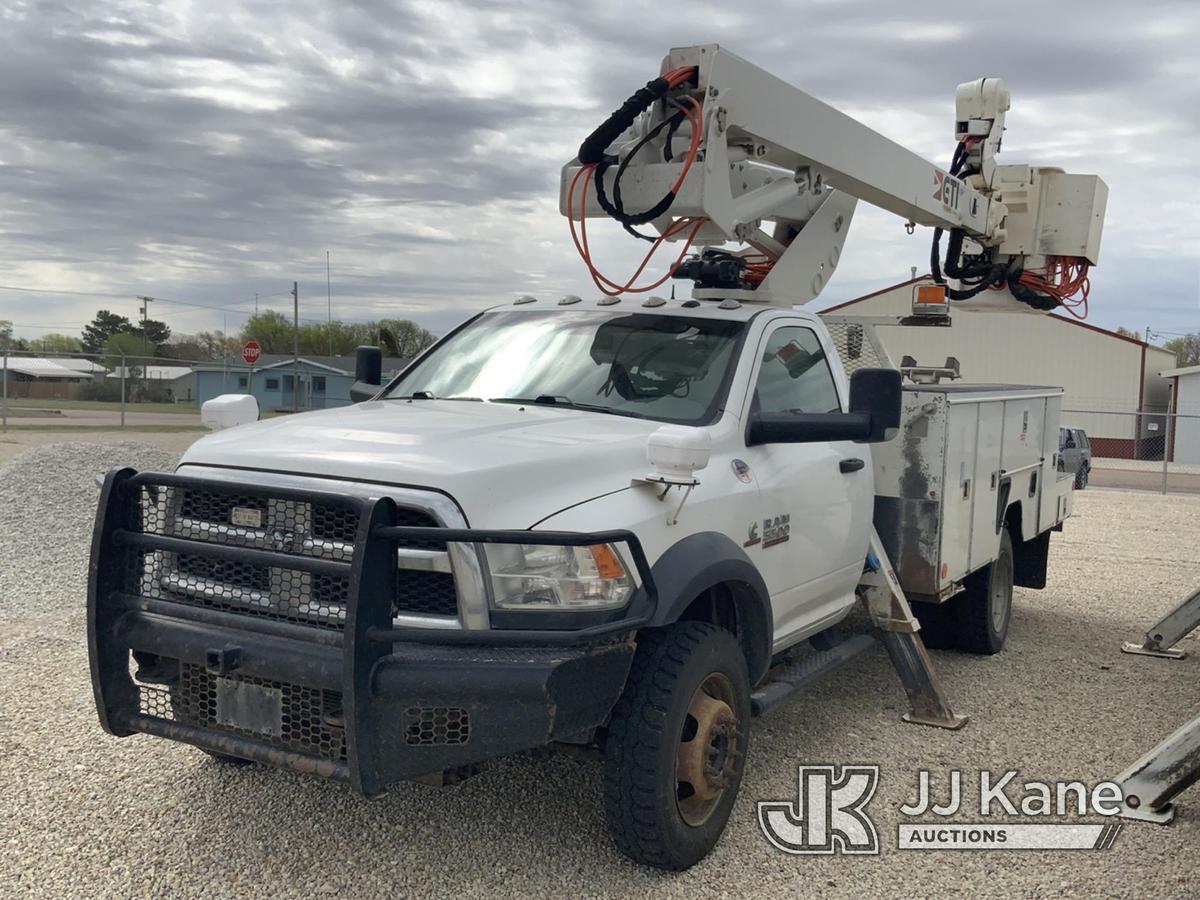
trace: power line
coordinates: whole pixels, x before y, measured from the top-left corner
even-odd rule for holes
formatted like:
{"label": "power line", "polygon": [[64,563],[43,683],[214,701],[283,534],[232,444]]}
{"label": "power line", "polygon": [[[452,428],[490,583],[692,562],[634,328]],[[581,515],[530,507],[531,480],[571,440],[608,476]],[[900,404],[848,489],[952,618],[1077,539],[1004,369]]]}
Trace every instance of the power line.
{"label": "power line", "polygon": [[89,323],[82,323],[60,322],[51,324],[39,323],[34,323],[12,322],[9,319],[10,323],[13,327],[31,328],[51,328],[74,327],[86,327]]}
{"label": "power line", "polygon": [[129,299],[132,295],[101,292],[89,292],[73,290],[45,289],[32,288],[10,285],[0,284],[0,290],[12,291],[29,293],[50,294],[66,294],[79,296],[96,297],[106,297],[120,299]]}
{"label": "power line", "polygon": [[[154,296],[152,300],[173,304],[217,311],[232,312],[248,315],[254,315],[250,310],[231,306],[206,304]],[[291,296],[291,291],[284,291],[268,294],[263,294],[258,296],[260,297]],[[246,302],[257,301],[258,297],[243,300],[233,302]]]}
{"label": "power line", "polygon": [[[124,294],[108,292],[93,292],[64,289],[48,289],[24,287],[14,285],[0,284],[0,290],[26,293],[45,294],[60,294],[89,297],[100,297],[118,299],[141,299],[140,295]],[[152,300],[173,304],[220,311],[238,312],[248,314],[248,310],[235,307],[198,303],[191,301],[184,301],[171,298],[151,297]],[[261,297],[291,296],[291,291],[281,291],[273,293],[257,295]],[[232,302],[250,302],[257,298],[244,298]]]}

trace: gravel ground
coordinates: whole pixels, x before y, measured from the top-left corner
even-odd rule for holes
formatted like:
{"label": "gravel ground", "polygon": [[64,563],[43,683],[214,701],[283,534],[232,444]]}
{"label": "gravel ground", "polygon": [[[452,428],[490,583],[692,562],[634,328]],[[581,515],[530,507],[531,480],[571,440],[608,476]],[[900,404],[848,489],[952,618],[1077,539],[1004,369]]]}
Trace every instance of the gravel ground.
{"label": "gravel ground", "polygon": [[[505,760],[455,789],[402,785],[380,802],[361,801],[341,786],[260,767],[230,770],[193,749],[141,736],[118,740],[101,733],[93,710],[84,637],[84,575],[97,472],[117,464],[166,467],[172,454],[150,445],[122,444],[31,450],[0,471],[0,831],[0,892],[45,896],[312,896],[539,895],[737,896],[749,894],[967,896],[1195,896],[1200,831],[1200,786],[1185,794],[1179,817],[1170,828],[1129,822],[1108,852],[902,852],[894,849],[899,806],[912,796],[916,768],[960,768],[968,785],[980,769],[1020,769],[1021,778],[1105,780],[1195,713],[1200,671],[1200,641],[1186,641],[1193,654],[1177,664],[1120,654],[1120,642],[1138,634],[1196,582],[1200,498],[1110,491],[1079,494],[1076,517],[1052,544],[1051,580],[1045,592],[1018,590],[1009,647],[988,659],[935,652],[936,662],[970,723],[960,732],[901,725],[903,695],[882,651],[866,654],[842,672],[756,723],[747,778],[724,840],[707,860],[684,874],[668,875],[635,867],[612,850],[599,811],[599,766],[567,757]],[[770,847],[756,826],[755,800],[795,799],[797,763],[880,763],[882,784],[868,809],[879,826],[884,851],[880,857],[788,857]],[[968,809],[978,795],[966,789]]]}

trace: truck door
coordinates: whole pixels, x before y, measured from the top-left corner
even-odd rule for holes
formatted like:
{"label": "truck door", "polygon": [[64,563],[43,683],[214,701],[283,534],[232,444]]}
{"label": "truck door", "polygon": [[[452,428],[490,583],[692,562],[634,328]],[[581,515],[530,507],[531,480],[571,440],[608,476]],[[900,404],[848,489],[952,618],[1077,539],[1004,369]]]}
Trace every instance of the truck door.
{"label": "truck door", "polygon": [[[755,472],[762,502],[757,535],[752,531],[747,551],[763,575],[772,596],[777,646],[801,636],[797,632],[818,630],[812,626],[841,616],[852,603],[868,546],[873,510],[873,475],[868,446],[846,441],[824,441],[811,443],[758,445],[746,448],[747,460]],[[750,416],[758,412],[783,414],[839,412],[846,409],[830,364],[838,365],[814,328],[784,320],[769,330],[762,339],[747,408]]]}

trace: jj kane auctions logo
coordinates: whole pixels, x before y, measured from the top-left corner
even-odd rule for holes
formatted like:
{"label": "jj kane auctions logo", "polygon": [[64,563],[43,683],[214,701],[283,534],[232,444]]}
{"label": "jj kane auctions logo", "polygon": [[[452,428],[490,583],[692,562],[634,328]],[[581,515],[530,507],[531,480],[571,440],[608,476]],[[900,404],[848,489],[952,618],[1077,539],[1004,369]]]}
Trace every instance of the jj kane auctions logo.
{"label": "jj kane auctions logo", "polygon": [[[1122,794],[1119,785],[1106,781],[1091,788],[1078,781],[1016,783],[1017,772],[1011,769],[997,776],[986,770],[979,772],[978,821],[952,822],[946,820],[964,811],[962,773],[952,769],[945,779],[945,796],[935,796],[935,783],[928,771],[918,771],[915,798],[898,808],[906,816],[924,819],[898,825],[898,849],[1082,849],[1105,850],[1112,846],[1122,827],[1116,823],[1039,822],[1040,817],[1114,816],[1121,810]],[[797,800],[759,802],[758,823],[769,843],[788,854],[878,854],[881,848],[876,826],[866,810],[878,787],[880,767],[873,765],[853,765],[837,768],[830,765],[799,766]],[[1023,822],[990,821],[991,815],[1024,818]]]}

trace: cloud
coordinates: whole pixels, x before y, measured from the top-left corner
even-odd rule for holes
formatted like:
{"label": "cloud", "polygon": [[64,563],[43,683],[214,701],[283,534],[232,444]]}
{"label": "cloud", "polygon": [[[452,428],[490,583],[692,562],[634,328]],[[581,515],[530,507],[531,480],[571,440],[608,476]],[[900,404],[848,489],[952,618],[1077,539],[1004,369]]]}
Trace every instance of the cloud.
{"label": "cloud", "polygon": [[[1200,215],[1191,199],[1200,187],[1191,159],[1200,127],[1185,111],[1200,108],[1199,13],[1191,3],[1157,3],[1151,8],[1083,2],[909,9],[889,2],[690,4],[683,8],[556,2],[444,2],[140,3],[123,0],[30,0],[6,4],[0,16],[0,283],[99,292],[111,298],[0,293],[0,317],[33,324],[86,321],[100,304],[133,314],[139,293],[252,309],[253,294],[276,295],[299,279],[302,299],[323,312],[325,250],[332,251],[334,313],[350,318],[408,314],[442,331],[472,311],[520,293],[593,295],[557,210],[558,170],[600,118],[652,75],[669,47],[714,40],[940,163],[950,154],[953,86],[981,74],[1002,74],[1014,93],[1004,158],[1102,174],[1112,189],[1103,262],[1094,279],[1093,320],[1108,325],[1196,327]],[[896,218],[860,206],[841,264],[823,299],[830,302],[900,279],[927,260],[928,234],[906,235]],[[630,271],[643,250],[614,228],[596,230],[596,256],[614,273]],[[221,313],[175,306],[161,313],[178,332],[222,325]]]}

